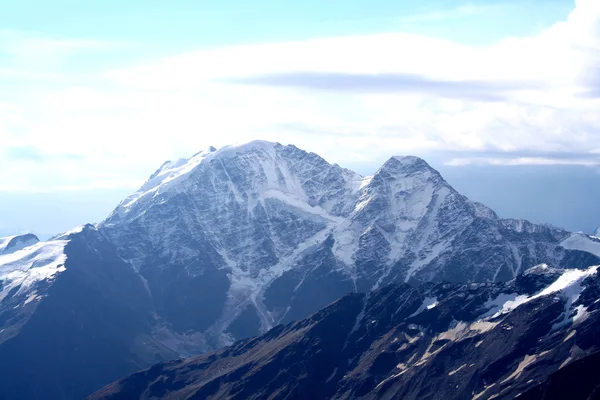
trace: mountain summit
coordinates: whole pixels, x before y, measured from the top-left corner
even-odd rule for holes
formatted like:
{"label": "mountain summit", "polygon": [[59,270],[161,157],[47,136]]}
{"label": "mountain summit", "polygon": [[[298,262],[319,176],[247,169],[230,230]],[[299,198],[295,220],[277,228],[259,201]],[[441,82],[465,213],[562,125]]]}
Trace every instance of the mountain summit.
{"label": "mountain summit", "polygon": [[37,236],[33,234],[25,234],[21,235],[18,235],[0,238],[0,255],[13,253],[24,248],[39,242],[39,240]]}
{"label": "mountain summit", "polygon": [[590,265],[596,256],[560,245],[572,235],[563,230],[516,220],[503,220],[487,207],[471,201],[454,190],[439,173],[417,156],[392,157],[372,176],[365,177],[327,162],[316,154],[276,143],[256,141],[247,144],[203,151],[186,160],[165,163],[137,192],[123,201],[98,228],[116,246],[121,257],[131,263],[147,284],[170,344],[178,343],[176,350],[184,354],[208,350],[267,330],[280,323],[302,318],[349,292],[367,292],[388,283],[436,281],[467,282],[488,282],[509,280],[534,265],[545,263],[557,266]]}
{"label": "mountain summit", "polygon": [[0,257],[0,359],[16,360],[0,367],[0,374],[10,384],[0,387],[0,398],[80,398],[116,378],[160,361],[209,351],[267,331],[277,325],[306,317],[348,293],[366,293],[389,284],[418,285],[424,282],[505,282],[543,262],[551,268],[582,268],[600,264],[600,239],[523,221],[500,219],[492,210],[461,195],[422,159],[415,157],[392,157],[372,176],[364,177],[291,145],[257,141],[242,145],[207,149],[189,158],[165,163],[134,193],[122,201],[108,217],[96,226],[88,225]]}

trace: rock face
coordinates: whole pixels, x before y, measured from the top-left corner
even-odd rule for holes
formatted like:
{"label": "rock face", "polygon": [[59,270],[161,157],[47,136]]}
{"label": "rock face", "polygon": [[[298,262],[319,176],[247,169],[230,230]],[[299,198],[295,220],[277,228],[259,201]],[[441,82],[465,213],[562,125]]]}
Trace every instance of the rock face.
{"label": "rock face", "polygon": [[246,145],[202,152],[187,160],[165,163],[139,191],[123,201],[98,228],[117,246],[120,255],[134,266],[147,283],[162,325],[157,335],[183,355],[210,350],[265,331],[276,325],[305,317],[347,293],[368,291],[392,282],[494,282],[510,280],[519,273],[539,263],[547,263],[556,267],[572,266],[583,267],[600,263],[600,249],[584,247],[595,240],[585,235],[576,236],[581,246],[560,246],[571,234],[563,230],[516,220],[502,220],[491,210],[460,195],[433,169],[423,160],[415,157],[392,157],[372,177],[363,177],[295,147],[265,142],[253,142]]}
{"label": "rock face", "polygon": [[[428,284],[415,288],[403,283],[386,286],[367,295],[355,294],[348,295],[306,319],[284,326],[278,326],[263,336],[239,342],[230,347],[197,357],[160,364],[121,380],[92,395],[89,399],[265,399],[415,399],[518,398],[535,399],[546,393],[546,398],[585,399],[600,383],[600,378],[595,370],[577,376],[581,386],[559,385],[586,365],[596,366],[600,341],[599,329],[600,279],[596,268],[562,271],[541,264],[507,283],[491,284]],[[558,387],[562,396],[544,389]]]}
{"label": "rock face", "polygon": [[303,319],[348,293],[356,293],[341,302],[364,307],[364,293],[392,284],[399,297],[425,282],[463,284],[467,282],[498,283],[506,281],[542,262],[552,268],[583,268],[600,263],[600,239],[523,221],[500,219],[493,211],[458,194],[427,162],[415,157],[392,157],[372,177],[364,177],[297,148],[266,142],[255,142],[217,150],[211,148],[188,159],[164,163],[138,191],[123,201],[106,220],[96,226],[86,225],[42,243],[33,238],[0,239],[0,360],[12,360],[0,365],[0,399],[78,399],[113,380],[161,361],[210,351],[265,332],[282,323]]}
{"label": "rock face", "polygon": [[150,334],[154,322],[149,294],[138,274],[117,256],[115,248],[93,226],[87,226],[47,242],[41,242],[9,255],[0,256],[0,360],[0,400],[25,399],[80,399],[108,381],[157,362],[175,357],[175,353],[153,339]]}
{"label": "rock face", "polygon": [[596,399],[600,398],[600,381],[598,378],[598,371],[600,367],[600,352],[596,352],[579,360],[569,364],[550,375],[550,377],[540,384],[517,397],[520,400],[551,400],[574,399]]}

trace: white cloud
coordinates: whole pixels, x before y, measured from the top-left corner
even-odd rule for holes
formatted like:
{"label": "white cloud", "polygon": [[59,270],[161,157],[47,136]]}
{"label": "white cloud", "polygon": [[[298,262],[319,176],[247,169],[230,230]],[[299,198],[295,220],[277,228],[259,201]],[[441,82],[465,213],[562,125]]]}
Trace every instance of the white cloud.
{"label": "white cloud", "polygon": [[133,191],[139,188],[144,182],[143,180],[125,180],[111,179],[113,180],[90,181],[78,184],[71,185],[43,186],[25,186],[21,184],[13,186],[0,186],[0,192],[23,193],[37,194],[42,193],[65,192],[71,192],[94,191],[103,190],[126,189]]}
{"label": "white cloud", "polygon": [[534,37],[522,38],[510,38],[488,47],[469,46],[453,43],[447,40],[403,33],[389,33],[366,36],[354,36],[317,39],[300,42],[287,42],[258,45],[236,46],[189,53],[167,58],[153,64],[111,72],[109,76],[124,84],[148,88],[188,87],[203,83],[208,79],[212,79],[301,72],[331,72],[355,74],[412,73],[432,78],[453,81],[535,82],[554,86],[572,85],[594,54],[587,50],[598,50],[600,36],[598,29],[600,11],[596,0],[579,0],[576,8],[565,22],[560,23]]}
{"label": "white cloud", "polygon": [[448,161],[445,164],[449,166],[482,165],[504,165],[509,166],[532,165],[568,165],[591,166],[596,166],[600,165],[600,159],[564,159],[556,158],[534,157],[495,158],[475,157],[470,158],[455,158]]}
{"label": "white cloud", "polygon": [[[595,162],[600,145],[600,82],[595,82],[590,71],[600,67],[600,1],[578,0],[576,8],[566,20],[533,37],[509,38],[488,47],[467,46],[441,39],[401,33],[317,39],[310,41],[229,47],[182,54],[139,65],[78,78],[78,86],[68,84],[37,91],[0,108],[0,152],[7,146],[35,146],[48,155],[77,154],[84,158],[77,161],[56,157],[46,163],[43,172],[26,160],[0,160],[0,169],[9,167],[17,172],[0,178],[0,186],[14,189],[18,187],[84,188],[92,182],[136,182],[146,177],[165,159],[190,155],[209,145],[217,146],[260,138],[295,144],[348,167],[395,154],[419,154],[452,152],[448,163],[543,164],[567,163],[561,153],[581,154],[573,163],[588,165]],[[507,157],[483,157],[480,153],[509,152]],[[87,43],[74,41],[63,49],[76,50]],[[345,87],[337,86],[323,77],[338,77]],[[521,155],[534,151],[545,155],[532,157]],[[599,96],[589,96],[596,89]]]}

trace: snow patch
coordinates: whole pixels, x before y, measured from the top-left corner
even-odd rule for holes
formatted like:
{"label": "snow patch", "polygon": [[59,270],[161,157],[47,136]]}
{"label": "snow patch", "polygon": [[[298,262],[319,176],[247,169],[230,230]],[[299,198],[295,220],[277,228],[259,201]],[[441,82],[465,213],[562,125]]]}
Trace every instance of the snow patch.
{"label": "snow patch", "polygon": [[261,199],[263,201],[269,198],[276,199],[288,205],[306,213],[309,214],[321,217],[331,222],[340,223],[345,219],[340,217],[335,217],[319,206],[310,206],[307,202],[306,198],[302,198],[291,193],[285,193],[279,190],[273,189],[268,189],[263,195]]}
{"label": "snow patch", "polygon": [[24,235],[18,235],[0,238],[0,255],[5,254],[12,253],[32,245],[39,242],[39,239],[35,235],[29,234]]}
{"label": "snow patch", "polygon": [[[599,267],[594,266],[584,270],[567,270],[553,283],[535,295],[531,296],[512,294],[501,294],[494,299],[488,300],[483,307],[490,309],[481,317],[490,317],[494,318],[502,314],[508,313],[521,305],[541,297],[556,293],[560,293],[567,298],[567,303],[566,307],[567,311],[579,297],[583,289],[582,282],[589,277],[595,275]],[[568,318],[568,313],[566,313],[565,318],[562,322],[566,322]]]}
{"label": "snow patch", "polygon": [[[10,254],[0,255],[0,281],[2,281],[2,286],[0,286],[0,302],[14,289],[17,289],[15,295],[20,295],[25,293],[39,282],[53,278],[57,274],[63,272],[67,269],[64,266],[66,259],[64,249],[69,240],[52,240],[54,241],[41,242]],[[33,298],[28,297],[27,302],[33,301]]]}
{"label": "snow patch", "polygon": [[95,230],[96,228],[89,224],[84,224],[58,235],[53,238],[53,240],[67,240],[71,235],[75,234],[80,233],[86,228],[94,229]]}
{"label": "snow patch", "polygon": [[560,245],[564,248],[570,250],[577,250],[587,252],[595,255],[600,257],[600,239],[598,238],[579,233],[574,233],[568,238],[563,241]]}
{"label": "snow patch", "polygon": [[438,303],[438,301],[436,297],[426,297],[420,307],[414,313],[409,316],[409,318],[413,317],[421,313],[426,310],[430,310],[436,307]]}

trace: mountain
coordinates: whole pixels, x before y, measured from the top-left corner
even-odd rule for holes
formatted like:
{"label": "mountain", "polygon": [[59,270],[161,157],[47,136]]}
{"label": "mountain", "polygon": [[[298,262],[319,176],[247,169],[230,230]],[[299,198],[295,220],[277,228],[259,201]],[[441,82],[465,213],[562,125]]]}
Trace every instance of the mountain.
{"label": "mountain", "polygon": [[[148,399],[349,399],[443,399],[540,398],[538,385],[552,376],[552,382],[566,382],[563,375],[582,370],[581,364],[596,365],[600,342],[600,279],[595,266],[585,270],[559,270],[541,264],[507,283],[487,284],[426,284],[416,288],[403,283],[388,285],[369,294],[350,294],[304,320],[276,327],[263,336],[239,342],[230,347],[193,358],[162,363],[118,381],[91,396],[89,400]],[[580,375],[577,381],[587,383],[574,387],[570,384],[559,388],[565,399],[585,399],[600,382],[597,372]]]}
{"label": "mountain", "polygon": [[116,246],[121,257],[132,265],[146,281],[162,324],[154,336],[184,355],[210,350],[266,331],[276,325],[305,317],[347,293],[368,291],[392,282],[492,282],[509,280],[528,268],[543,262],[558,267],[584,267],[600,263],[600,241],[552,227],[532,224],[526,221],[501,219],[490,209],[459,194],[423,160],[416,157],[391,157],[373,176],[365,177],[327,162],[316,154],[280,144],[259,141],[217,150],[211,148],[190,158],[163,164],[137,192],[123,201],[98,228]]}
{"label": "mountain", "polygon": [[19,235],[0,238],[0,255],[9,254],[13,253],[24,248],[37,243],[39,240],[37,236],[33,234],[25,234],[23,235]]}
{"label": "mountain", "polygon": [[0,400],[27,399],[80,399],[107,382],[162,360],[172,359],[177,355],[149,335],[153,322],[152,305],[144,284],[134,270],[117,256],[115,249],[93,226],[89,225],[67,233],[47,242],[40,242],[10,254],[0,256]]}
{"label": "mountain", "polygon": [[364,177],[293,146],[259,141],[243,145],[208,149],[187,159],[164,163],[137,192],[128,197],[100,224],[82,226],[45,242],[33,242],[9,254],[0,254],[0,359],[9,361],[0,365],[0,399],[77,399],[120,377],[163,361],[210,351],[266,332],[278,325],[301,320],[348,293],[367,293],[390,284],[406,288],[433,282],[500,284],[543,262],[554,268],[584,268],[600,264],[600,239],[526,221],[501,219],[490,209],[459,194],[427,162],[415,157],[391,157],[373,176]]}
{"label": "mountain", "polygon": [[592,236],[599,238],[600,238],[600,225],[595,231],[593,235]]}

